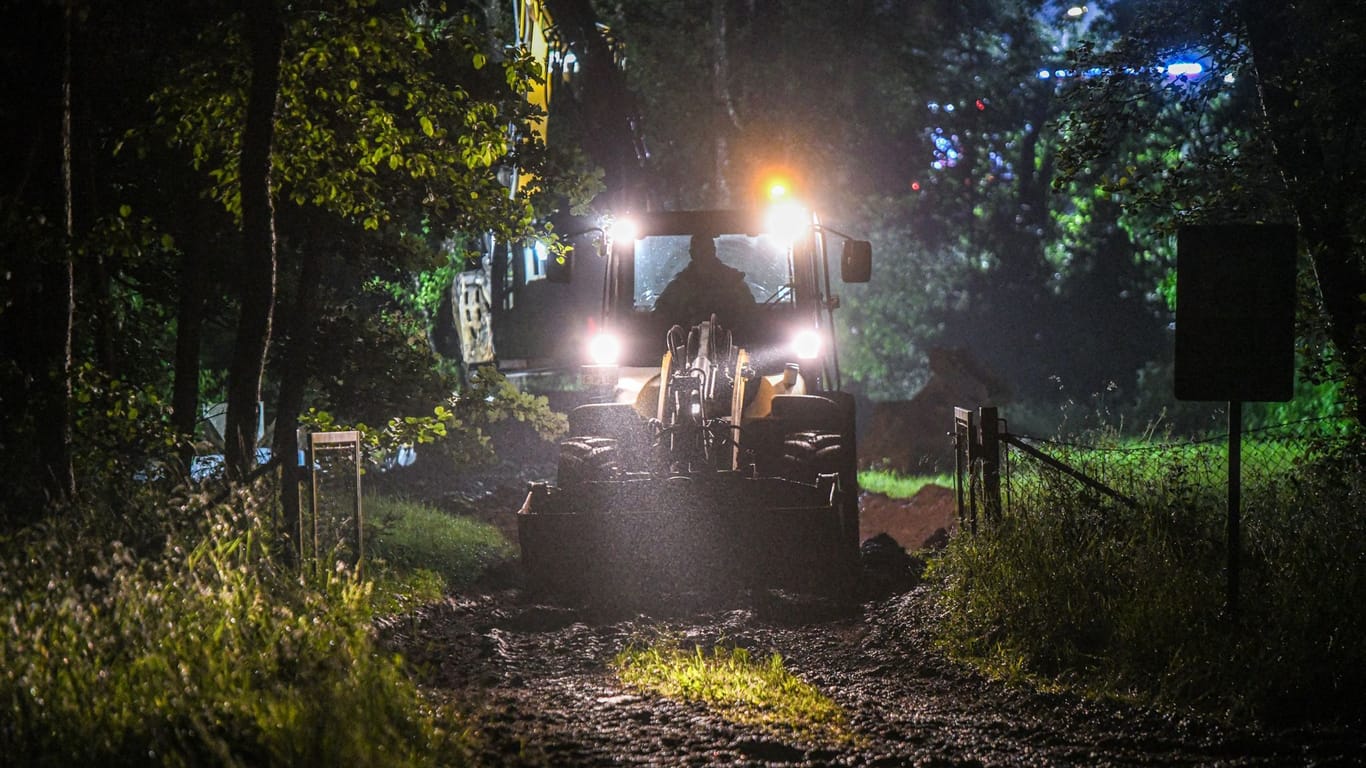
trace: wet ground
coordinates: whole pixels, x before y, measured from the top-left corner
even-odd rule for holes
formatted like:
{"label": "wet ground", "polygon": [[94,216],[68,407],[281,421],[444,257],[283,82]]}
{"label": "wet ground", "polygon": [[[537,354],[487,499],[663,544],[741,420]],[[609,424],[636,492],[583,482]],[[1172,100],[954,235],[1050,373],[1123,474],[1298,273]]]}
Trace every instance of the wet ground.
{"label": "wet ground", "polygon": [[[1326,733],[1273,735],[1064,694],[1043,694],[989,680],[947,660],[932,648],[928,630],[935,620],[933,594],[923,586],[867,604],[847,616],[831,617],[802,604],[772,603],[689,616],[609,616],[587,609],[572,610],[524,602],[516,591],[458,596],[382,624],[387,644],[403,650],[424,686],[472,713],[482,734],[481,756],[487,764],[519,766],[675,765],[896,766],[1240,766],[1357,765],[1360,743]],[[844,708],[855,736],[855,744],[822,744],[730,723],[700,705],[642,695],[619,684],[610,670],[610,659],[628,643],[662,632],[705,648],[721,642],[747,648],[755,655],[781,654],[789,670],[818,687]]]}
{"label": "wet ground", "polygon": [[[649,614],[591,607],[568,608],[540,603],[521,592],[514,563],[468,592],[379,623],[384,644],[405,654],[421,686],[470,713],[480,734],[480,759],[487,765],[530,766],[650,765],[655,766],[1289,766],[1366,765],[1366,740],[1359,731],[1320,730],[1274,734],[1062,693],[1043,693],[989,679],[949,660],[933,647],[932,631],[936,621],[934,592],[897,572],[861,605],[839,612],[826,605],[770,595],[711,606],[657,606]],[[657,637],[661,632],[704,648],[721,642],[747,648],[756,656],[780,653],[790,671],[820,688],[844,709],[855,737],[852,744],[809,743],[794,736],[728,722],[704,706],[643,695],[621,685],[610,670],[611,658],[631,641]],[[447,502],[503,526],[523,491],[516,483],[488,481]]]}

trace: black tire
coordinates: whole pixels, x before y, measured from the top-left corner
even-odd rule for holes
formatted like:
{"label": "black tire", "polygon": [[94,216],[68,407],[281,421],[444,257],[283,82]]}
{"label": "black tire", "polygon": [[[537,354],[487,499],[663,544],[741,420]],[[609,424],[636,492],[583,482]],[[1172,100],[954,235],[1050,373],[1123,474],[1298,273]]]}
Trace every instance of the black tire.
{"label": "black tire", "polygon": [[788,479],[808,483],[815,483],[819,474],[840,473],[843,469],[845,448],[841,437],[838,433],[819,431],[805,431],[787,434],[783,446],[782,475]]}
{"label": "black tire", "polygon": [[557,485],[562,488],[580,484],[587,481],[612,479],[620,475],[620,466],[617,440],[603,437],[580,437],[570,437],[561,443],[557,471]]}

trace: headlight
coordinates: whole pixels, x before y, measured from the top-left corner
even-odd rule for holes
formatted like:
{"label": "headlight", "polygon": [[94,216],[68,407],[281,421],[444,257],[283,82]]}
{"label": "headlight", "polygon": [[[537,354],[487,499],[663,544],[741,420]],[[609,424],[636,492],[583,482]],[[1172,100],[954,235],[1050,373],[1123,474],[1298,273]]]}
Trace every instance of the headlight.
{"label": "headlight", "polygon": [[597,365],[613,365],[618,362],[621,352],[621,341],[614,335],[606,332],[594,335],[590,340],[588,349],[590,362]]}
{"label": "headlight", "polygon": [[768,233],[784,243],[793,243],[801,237],[810,222],[810,218],[806,209],[796,202],[788,200],[780,200],[769,207],[765,220],[765,226]]}
{"label": "headlight", "polygon": [[822,345],[820,335],[815,329],[808,329],[798,332],[792,339],[792,350],[798,359],[808,360],[817,358],[820,354]]}
{"label": "headlight", "polygon": [[604,228],[610,241],[614,241],[631,242],[635,240],[638,233],[638,229],[635,222],[631,218],[624,217],[607,221]]}

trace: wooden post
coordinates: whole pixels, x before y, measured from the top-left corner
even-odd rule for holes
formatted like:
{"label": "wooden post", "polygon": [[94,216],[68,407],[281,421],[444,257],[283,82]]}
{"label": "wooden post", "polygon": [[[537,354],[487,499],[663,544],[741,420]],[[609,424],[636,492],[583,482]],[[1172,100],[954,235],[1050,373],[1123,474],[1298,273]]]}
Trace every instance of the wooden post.
{"label": "wooden post", "polygon": [[[956,464],[961,463],[958,468],[959,476],[956,482],[958,486],[958,505],[960,517],[960,526],[964,525],[964,512],[966,512],[968,530],[975,535],[977,527],[976,487],[978,448],[974,414],[971,410],[955,407],[955,438],[962,446],[956,457]],[[967,496],[966,503],[963,497],[963,485],[966,485]],[[966,473],[966,484],[962,481]]]}
{"label": "wooden post", "polygon": [[316,442],[314,439],[316,435],[311,433],[308,445],[308,459],[310,483],[310,489],[311,547],[311,555],[310,559],[314,577],[318,577],[319,559],[319,485]]}
{"label": "wooden post", "polygon": [[980,412],[980,448],[982,465],[984,508],[987,519],[994,524],[999,520],[1001,513],[1000,460],[1001,447],[1000,442],[998,409],[994,407],[981,407]]}
{"label": "wooden post", "polygon": [[354,566],[356,575],[360,574],[364,559],[363,513],[362,502],[361,469],[361,445],[358,431],[353,446],[353,454],[352,459],[355,472],[354,505],[354,533],[356,545]]}
{"label": "wooden post", "polygon": [[966,464],[966,438],[959,426],[965,409],[955,408],[954,428],[952,433],[954,448],[954,487],[958,520],[960,530],[964,527],[966,510],[965,509],[964,486],[963,478]]}

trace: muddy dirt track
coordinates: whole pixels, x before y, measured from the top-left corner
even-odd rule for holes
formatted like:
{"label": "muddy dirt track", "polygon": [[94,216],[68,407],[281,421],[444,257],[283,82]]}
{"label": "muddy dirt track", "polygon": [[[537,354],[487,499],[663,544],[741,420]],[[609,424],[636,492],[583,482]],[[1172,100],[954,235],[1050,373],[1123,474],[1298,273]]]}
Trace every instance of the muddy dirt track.
{"label": "muddy dirt track", "polygon": [[[935,620],[932,593],[924,586],[868,604],[848,616],[830,616],[807,605],[771,601],[761,607],[735,607],[709,614],[615,617],[524,602],[516,591],[455,597],[381,624],[386,643],[406,654],[421,684],[472,713],[483,736],[480,756],[485,764],[517,766],[677,765],[810,766],[1237,766],[1358,765],[1363,745],[1358,737],[1333,733],[1265,734],[1062,694],[1040,694],[986,679],[946,660],[931,648],[928,630]],[[755,655],[782,654],[789,670],[817,686],[845,709],[857,740],[853,745],[806,743],[792,736],[728,723],[702,706],[641,695],[620,685],[609,669],[611,657],[633,639],[652,638],[662,632],[705,648],[719,642],[746,647]]]}
{"label": "muddy dirt track", "polygon": [[[932,590],[925,586],[894,588],[838,615],[826,606],[772,596],[725,606],[655,608],[651,615],[551,606],[532,601],[518,589],[515,564],[479,587],[378,623],[383,644],[404,654],[421,686],[470,713],[480,734],[480,763],[497,766],[1329,766],[1366,765],[1366,737],[1358,729],[1264,733],[1067,694],[1038,692],[988,679],[948,660],[933,648],[931,637],[936,617]],[[854,744],[807,743],[793,736],[729,723],[703,706],[639,694],[619,684],[610,669],[611,658],[631,641],[658,637],[661,632],[703,649],[719,643],[747,648],[755,658],[780,653],[790,671],[815,685],[844,708],[856,739]],[[478,485],[462,508],[506,527],[509,506],[524,491],[511,485]]]}

